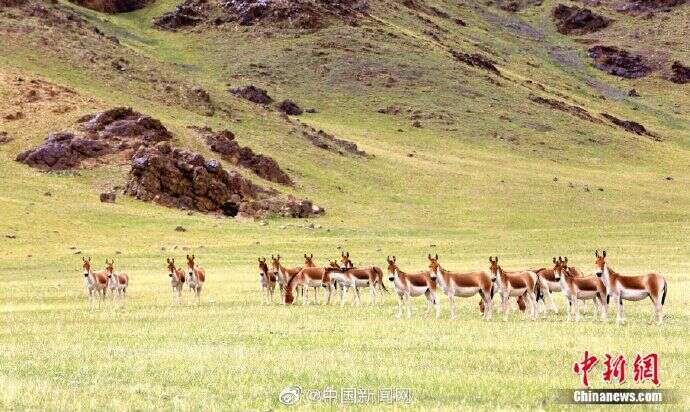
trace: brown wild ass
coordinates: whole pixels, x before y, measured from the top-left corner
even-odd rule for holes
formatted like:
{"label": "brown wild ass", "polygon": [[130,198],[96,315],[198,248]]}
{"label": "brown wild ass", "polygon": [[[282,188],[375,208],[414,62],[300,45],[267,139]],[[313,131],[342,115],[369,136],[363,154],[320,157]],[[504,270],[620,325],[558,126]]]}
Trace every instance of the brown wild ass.
{"label": "brown wild ass", "polygon": [[205,270],[203,267],[196,265],[195,260],[195,255],[187,255],[187,277],[186,281],[190,288],[190,292],[196,293],[197,303],[200,303],[200,297],[203,285],[205,281]]}
{"label": "brown wild ass", "polygon": [[396,263],[396,257],[387,256],[387,261],[388,265],[389,281],[393,282],[396,291],[398,295],[398,311],[396,317],[401,318],[403,310],[403,303],[407,307],[407,317],[411,319],[411,307],[410,298],[425,295],[427,302],[427,310],[425,314],[429,313],[434,306],[437,318],[440,318],[440,303],[437,297],[437,285],[435,279],[435,274],[432,276],[428,271],[424,271],[414,274],[409,274],[400,270]]}
{"label": "brown wild ass", "polygon": [[437,282],[447,295],[451,312],[451,319],[456,319],[456,309],[454,301],[454,297],[470,297],[479,294],[482,300],[484,306],[483,311],[484,319],[488,321],[491,317],[492,307],[492,276],[486,271],[467,272],[463,273],[457,272],[451,272],[442,268],[438,261],[438,253],[433,258],[430,253],[428,256],[430,273],[435,274]]}
{"label": "brown wild ass", "polygon": [[580,311],[579,300],[593,300],[595,307],[593,314],[595,320],[599,312],[603,321],[607,320],[608,313],[607,296],[606,288],[602,280],[595,276],[581,276],[579,271],[572,267],[568,267],[568,258],[561,259],[559,256],[559,273],[563,281],[565,293],[570,307],[567,312],[568,316],[568,321],[570,321],[572,312],[575,311],[575,321],[579,321],[580,315]]}
{"label": "brown wild ass", "polygon": [[663,323],[663,306],[665,302],[667,290],[667,282],[662,274],[655,272],[651,272],[647,274],[638,276],[625,276],[616,272],[606,264],[606,250],[600,256],[598,250],[594,252],[596,259],[595,264],[596,274],[603,282],[611,299],[612,299],[617,309],[617,323],[621,324],[625,322],[623,315],[623,300],[639,301],[649,296],[654,306],[654,313],[656,316],[658,325]]}
{"label": "brown wild ass", "polygon": [[93,305],[93,298],[97,298],[100,293],[102,298],[105,299],[108,282],[107,274],[105,270],[97,272],[92,272],[91,261],[91,257],[86,258],[82,256],[85,286],[89,294],[89,303]]}
{"label": "brown wild ass", "polygon": [[116,291],[119,297],[123,298],[126,297],[126,293],[129,283],[129,278],[127,274],[122,272],[116,273],[114,270],[114,260],[111,259],[110,263],[106,258],[106,266],[105,271],[107,272],[108,282],[108,286],[114,298]]}
{"label": "brown wild ass", "polygon": [[[548,304],[547,309],[552,311],[558,314],[558,309],[555,304],[551,293],[563,291],[563,281],[560,274],[560,270],[561,260],[553,256],[552,261],[554,266],[551,268],[541,268],[536,270],[532,270],[532,272],[536,273],[539,278],[541,287],[539,291],[537,300],[545,305]],[[566,302],[566,310],[569,309]]]}
{"label": "brown wild ass", "polygon": [[175,266],[174,258],[166,258],[167,263],[168,275],[171,280],[171,284],[173,299],[177,304],[181,304],[181,295],[185,280],[185,275],[183,270]]}
{"label": "brown wild ass", "polygon": [[324,283],[324,279],[329,279],[330,273],[341,271],[338,268],[330,267],[304,267],[298,274],[291,276],[285,288],[284,299],[284,303],[288,305],[293,303],[295,298],[295,291],[297,287],[301,285],[305,290],[303,297],[303,305],[308,304],[308,294],[305,288],[314,288],[315,292],[314,299],[314,303],[318,305],[318,288],[325,287],[327,295],[326,301],[327,305],[330,301],[331,293],[331,282]]}
{"label": "brown wild ass", "polygon": [[[280,261],[281,257],[279,254],[276,256],[271,255],[271,268],[275,275],[277,279],[279,285],[281,296],[281,303],[284,303],[284,299],[283,299],[285,287],[290,277],[296,275],[303,268],[300,266],[289,268],[284,267]],[[305,256],[306,259],[306,253]]]}
{"label": "brown wild ass", "polygon": [[[349,251],[345,253],[341,252],[341,257],[340,268],[348,275],[352,277],[352,287],[354,287],[355,294],[358,304],[361,304],[359,289],[361,288],[370,287],[371,297],[371,304],[376,305],[377,288],[382,292],[387,292],[383,279],[383,274],[382,269],[376,266],[362,267],[355,267],[350,259]],[[341,300],[342,298],[343,290],[341,290]]]}
{"label": "brown wild ass", "polygon": [[536,295],[537,291],[540,286],[539,279],[535,273],[531,271],[522,271],[506,272],[498,263],[498,256],[494,258],[490,257],[490,271],[498,287],[499,292],[501,296],[501,307],[504,314],[504,320],[507,320],[508,298],[523,296],[528,307],[525,314],[530,316],[532,319],[536,319]]}
{"label": "brown wild ass", "polygon": [[258,258],[260,274],[259,272],[261,291],[262,289],[262,304],[273,303],[273,297],[277,280],[276,272],[269,271],[268,265],[266,263],[266,257]]}

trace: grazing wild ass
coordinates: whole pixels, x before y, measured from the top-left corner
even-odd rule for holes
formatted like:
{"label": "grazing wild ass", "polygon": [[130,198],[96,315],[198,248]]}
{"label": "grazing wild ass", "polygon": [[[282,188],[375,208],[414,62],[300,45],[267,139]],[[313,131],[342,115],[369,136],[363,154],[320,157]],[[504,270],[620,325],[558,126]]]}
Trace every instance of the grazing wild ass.
{"label": "grazing wild ass", "polygon": [[114,298],[116,291],[120,297],[126,297],[126,293],[129,283],[129,276],[125,273],[116,273],[114,270],[114,259],[109,262],[106,258],[106,266],[105,271],[107,272],[108,282],[108,286]]}
{"label": "grazing wild ass", "polygon": [[102,298],[105,299],[108,282],[107,274],[105,270],[97,272],[92,272],[91,261],[91,257],[86,258],[82,256],[83,264],[83,268],[85,280],[84,279],[85,287],[89,294],[89,303],[93,304],[93,298],[97,298],[100,293]]}
{"label": "grazing wild ass", "polygon": [[[276,256],[271,255],[271,267],[277,279],[280,288],[281,298],[281,303],[284,303],[284,291],[287,284],[289,278],[297,274],[303,268],[300,266],[289,268],[284,267],[280,261],[281,257],[279,254]],[[306,259],[306,253],[305,256]]]}
{"label": "grazing wild ass", "polygon": [[200,297],[203,285],[205,281],[205,271],[203,267],[196,265],[195,260],[195,255],[187,255],[187,277],[186,281],[190,288],[190,292],[196,293],[197,303],[199,303],[201,298]]}
{"label": "grazing wild ass", "polygon": [[595,320],[599,312],[603,321],[607,321],[608,307],[607,303],[608,297],[606,288],[602,280],[595,276],[581,276],[581,272],[572,267],[568,267],[568,258],[561,259],[559,256],[559,272],[560,276],[563,281],[563,288],[570,306],[567,312],[569,322],[571,319],[571,314],[575,311],[575,321],[579,321],[580,315],[580,311],[579,300],[593,300],[595,308],[593,314]]}
{"label": "grazing wild ass", "polygon": [[437,285],[435,279],[435,274],[432,276],[428,271],[424,271],[414,274],[409,274],[400,270],[396,263],[396,257],[387,256],[387,261],[388,265],[389,281],[393,282],[396,291],[398,295],[398,311],[396,317],[401,318],[403,310],[403,303],[407,307],[407,317],[411,319],[411,307],[410,298],[425,295],[427,302],[427,315],[434,306],[437,318],[440,318],[440,304],[437,295]]}
{"label": "grazing wild ass", "polygon": [[433,258],[430,253],[428,256],[430,273],[435,274],[437,283],[441,286],[448,298],[451,312],[451,319],[456,319],[456,309],[454,301],[454,297],[470,297],[479,294],[483,303],[483,311],[484,319],[488,321],[491,317],[492,307],[492,288],[493,290],[492,276],[486,271],[469,272],[463,273],[448,271],[442,268],[438,261],[438,253]]}
{"label": "grazing wild ass", "polygon": [[293,303],[295,298],[295,291],[297,287],[301,285],[305,290],[303,297],[303,305],[308,304],[308,297],[307,288],[314,288],[314,303],[318,305],[318,289],[325,286],[327,295],[326,302],[328,305],[331,295],[331,282],[324,283],[324,279],[328,279],[331,273],[340,271],[340,269],[328,266],[330,267],[304,267],[298,274],[291,276],[285,288],[284,299],[284,303],[288,305]]}
{"label": "grazing wild ass", "polygon": [[185,275],[183,270],[175,266],[174,258],[167,258],[167,263],[168,275],[171,280],[171,284],[173,299],[177,304],[181,304],[181,295],[185,280]]}
{"label": "grazing wild ass", "polygon": [[277,280],[276,272],[270,271],[266,262],[266,257],[258,258],[260,274],[259,272],[261,291],[262,289],[262,304],[273,303],[273,297]]}
{"label": "grazing wild ass", "polygon": [[625,322],[623,315],[623,300],[637,301],[649,297],[654,305],[654,314],[658,324],[662,324],[663,320],[663,308],[667,292],[667,282],[662,274],[655,272],[651,272],[647,274],[638,276],[625,276],[616,272],[606,264],[606,250],[600,255],[597,249],[595,252],[596,259],[595,264],[596,274],[603,282],[611,299],[612,299],[617,309],[617,322],[620,324]]}
{"label": "grazing wild ass", "polygon": [[[384,282],[382,269],[376,266],[362,267],[355,267],[350,259],[349,251],[345,253],[341,252],[341,256],[340,269],[352,278],[352,284],[358,304],[361,303],[359,289],[369,287],[371,295],[371,304],[374,305],[376,304],[377,289],[382,292],[387,292]],[[343,292],[341,289],[341,299]]]}
{"label": "grazing wild ass", "polygon": [[538,277],[533,271],[523,271],[505,272],[499,264],[497,255],[495,258],[490,257],[490,271],[498,287],[501,297],[501,307],[504,314],[504,320],[506,320],[508,305],[508,301],[510,297],[518,297],[523,296],[528,307],[525,314],[530,316],[532,319],[536,319],[536,294],[540,286]]}

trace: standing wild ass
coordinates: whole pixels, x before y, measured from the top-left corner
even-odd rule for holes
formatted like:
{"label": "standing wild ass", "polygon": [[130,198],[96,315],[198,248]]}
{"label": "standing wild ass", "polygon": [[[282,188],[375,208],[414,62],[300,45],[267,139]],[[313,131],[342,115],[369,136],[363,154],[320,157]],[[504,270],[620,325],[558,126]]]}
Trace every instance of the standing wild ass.
{"label": "standing wild ass", "polygon": [[205,270],[203,267],[196,265],[195,260],[195,255],[187,255],[187,283],[190,288],[190,292],[196,293],[197,303],[200,303],[200,297],[203,285],[205,281]]}
{"label": "standing wild ass", "polygon": [[581,272],[572,267],[568,267],[568,258],[561,259],[559,256],[559,273],[563,281],[564,289],[570,307],[567,313],[569,322],[571,319],[571,315],[574,310],[575,314],[575,321],[579,321],[580,315],[580,311],[579,300],[593,300],[595,309],[593,312],[594,320],[599,312],[603,321],[607,321],[608,308],[607,303],[608,297],[605,285],[600,278],[593,276],[581,276]]}
{"label": "standing wild ass", "polygon": [[[277,279],[279,285],[281,296],[281,303],[284,303],[284,291],[288,281],[290,277],[296,275],[303,268],[300,266],[289,268],[284,267],[280,261],[281,257],[279,254],[276,256],[271,255],[271,267]],[[305,253],[305,259],[307,257]]]}
{"label": "standing wild ass", "polygon": [[529,315],[532,319],[536,319],[536,311],[537,307],[536,294],[540,287],[538,275],[531,271],[522,271],[506,272],[498,263],[498,256],[494,258],[490,257],[490,271],[493,277],[493,281],[497,283],[499,291],[501,295],[501,307],[504,314],[504,320],[507,320],[508,301],[510,297],[518,297],[523,296],[528,307],[525,313],[527,316],[529,310]]}
{"label": "standing wild ass", "polygon": [[108,280],[108,286],[114,298],[116,291],[118,296],[122,298],[126,297],[126,293],[129,283],[129,276],[125,273],[116,273],[114,269],[114,260],[111,259],[110,263],[106,258],[106,266],[105,270],[107,274]]}
{"label": "standing wild ass", "polygon": [[97,272],[92,272],[91,261],[91,257],[86,258],[82,256],[83,264],[83,268],[85,280],[84,281],[85,287],[89,294],[89,303],[93,306],[93,298],[97,298],[100,293],[102,298],[105,299],[108,282],[107,274],[105,270]]}
{"label": "standing wild ass", "polygon": [[262,292],[262,304],[273,303],[273,297],[277,280],[276,272],[270,272],[265,257],[258,259],[260,274],[259,272],[260,280],[260,284]]}
{"label": "standing wild ass", "polygon": [[168,275],[171,280],[171,284],[173,299],[177,304],[181,304],[181,295],[185,280],[185,275],[183,270],[175,266],[174,258],[167,258],[167,263]]}
{"label": "standing wild ass", "polygon": [[435,280],[428,271],[424,271],[414,274],[409,274],[400,270],[396,263],[396,257],[387,256],[387,261],[388,265],[389,281],[393,282],[396,291],[398,295],[398,311],[396,317],[401,318],[403,310],[403,304],[406,305],[408,318],[411,318],[411,307],[410,298],[425,295],[427,302],[427,310],[425,314],[429,313],[434,306],[437,318],[440,318],[440,304],[437,295],[437,285]]}
{"label": "standing wild ass", "polygon": [[430,253],[428,256],[430,273],[435,274],[437,281],[441,286],[448,298],[451,312],[451,319],[456,319],[456,309],[454,301],[454,297],[470,297],[479,294],[483,303],[483,311],[484,319],[488,321],[491,317],[492,307],[492,289],[493,287],[491,275],[485,271],[469,272],[461,273],[448,271],[442,268],[438,261],[438,253],[433,258]]}
{"label": "standing wild ass", "polygon": [[[353,300],[355,296],[359,305],[361,301],[359,289],[362,288],[370,287],[371,299],[371,304],[376,305],[377,288],[382,292],[387,292],[383,279],[383,274],[382,269],[376,266],[362,267],[355,267],[350,259],[349,251],[345,253],[341,252],[341,256],[340,269],[352,278],[351,284],[354,289],[354,293]],[[343,290],[341,290],[341,300],[342,298]]]}
{"label": "standing wild ass", "polygon": [[655,272],[651,272],[647,274],[638,276],[625,276],[616,272],[605,263],[606,251],[604,250],[600,256],[598,249],[595,253],[596,260],[595,263],[596,274],[603,282],[606,287],[607,291],[617,308],[617,323],[621,324],[625,322],[623,315],[623,300],[638,301],[649,297],[654,305],[654,315],[656,315],[658,325],[663,323],[663,306],[665,302],[667,290],[667,282],[662,274]]}

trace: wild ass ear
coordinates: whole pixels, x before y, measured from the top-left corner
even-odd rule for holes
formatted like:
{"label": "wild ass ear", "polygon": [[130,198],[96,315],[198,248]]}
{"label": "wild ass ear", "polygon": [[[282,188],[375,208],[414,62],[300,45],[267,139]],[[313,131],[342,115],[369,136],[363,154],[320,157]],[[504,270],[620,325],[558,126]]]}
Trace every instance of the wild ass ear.
{"label": "wild ass ear", "polygon": [[313,259],[313,254],[314,253],[310,254],[310,259]]}
{"label": "wild ass ear", "polygon": [[91,262],[91,258],[89,255],[88,260],[88,262]]}
{"label": "wild ass ear", "polygon": [[346,252],[346,257],[349,258],[350,254],[349,256],[349,251]]}
{"label": "wild ass ear", "polygon": [[554,258],[552,260],[555,265],[557,262],[556,257],[552,257]]}
{"label": "wild ass ear", "polygon": [[568,258],[566,257],[564,257],[564,263],[567,263],[568,262]]}
{"label": "wild ass ear", "polygon": [[429,261],[433,260],[430,253],[428,255],[428,260],[431,260]]}
{"label": "wild ass ear", "polygon": [[308,258],[308,257],[306,253],[304,255],[305,260],[306,259]]}
{"label": "wild ass ear", "polygon": [[396,262],[397,258],[396,260],[396,256],[393,256],[393,262]]}
{"label": "wild ass ear", "polygon": [[606,257],[606,252],[604,249],[602,252],[602,257],[606,258],[604,257]]}
{"label": "wild ass ear", "polygon": [[596,250],[595,251],[595,257],[597,257],[598,259],[599,255],[598,249]]}
{"label": "wild ass ear", "polygon": [[439,259],[438,254],[435,254],[435,260],[438,260]]}
{"label": "wild ass ear", "polygon": [[278,254],[276,257],[276,260],[280,260],[281,258],[282,257]]}

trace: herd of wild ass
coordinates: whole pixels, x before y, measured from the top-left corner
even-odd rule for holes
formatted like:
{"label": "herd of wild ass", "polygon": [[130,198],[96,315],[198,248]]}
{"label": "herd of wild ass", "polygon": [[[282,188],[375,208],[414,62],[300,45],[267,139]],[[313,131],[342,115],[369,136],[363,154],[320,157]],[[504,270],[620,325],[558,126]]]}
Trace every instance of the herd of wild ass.
{"label": "herd of wild ass", "polygon": [[[580,269],[569,265],[567,257],[553,257],[551,267],[517,271],[506,271],[500,266],[498,257],[489,257],[489,269],[470,272],[455,272],[444,269],[440,264],[438,255],[428,255],[428,268],[414,273],[405,272],[398,267],[395,256],[387,257],[388,281],[392,282],[398,304],[397,317],[402,317],[404,310],[411,317],[411,298],[422,296],[426,298],[427,312],[434,310],[437,318],[441,315],[439,292],[447,295],[452,320],[456,318],[455,297],[480,296],[479,306],[485,320],[491,319],[493,298],[496,293],[500,296],[501,309],[505,317],[511,308],[510,297],[515,298],[518,307],[533,319],[544,310],[558,311],[551,294],[561,291],[565,296],[568,321],[573,314],[577,322],[580,318],[580,301],[592,300],[594,304],[594,316],[606,321],[610,301],[616,306],[617,322],[623,324],[623,300],[638,301],[649,297],[654,307],[654,318],[660,325],[663,320],[663,308],[667,292],[667,282],[660,273],[654,272],[638,276],[626,276],[616,272],[606,263],[606,252],[595,251],[595,275],[586,276]],[[272,256],[270,262],[264,257],[258,259],[259,275],[263,304],[273,303],[276,286],[278,284],[282,304],[289,305],[294,303],[296,296],[301,295],[303,304],[308,304],[311,288],[314,293],[314,303],[319,304],[319,292],[323,289],[325,303],[329,305],[333,291],[339,291],[341,307],[347,300],[347,294],[352,291],[352,305],[361,304],[360,289],[369,288],[372,306],[376,304],[377,295],[387,291],[383,270],[377,266],[354,267],[349,252],[341,253],[340,260],[329,261],[325,267],[315,265],[313,255],[304,254],[304,266],[290,267],[283,266],[280,255]],[[86,288],[91,298],[98,296],[105,297],[108,290],[124,298],[130,281],[126,274],[115,272],[113,261],[107,261],[104,271],[94,272],[91,267],[91,258],[82,258]],[[167,268],[174,301],[180,303],[183,288],[186,283],[198,304],[205,279],[205,270],[196,263],[194,255],[187,255],[186,270],[176,267],[174,259],[167,258]]]}

